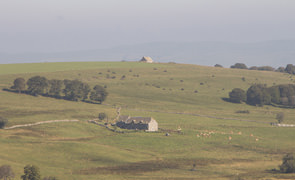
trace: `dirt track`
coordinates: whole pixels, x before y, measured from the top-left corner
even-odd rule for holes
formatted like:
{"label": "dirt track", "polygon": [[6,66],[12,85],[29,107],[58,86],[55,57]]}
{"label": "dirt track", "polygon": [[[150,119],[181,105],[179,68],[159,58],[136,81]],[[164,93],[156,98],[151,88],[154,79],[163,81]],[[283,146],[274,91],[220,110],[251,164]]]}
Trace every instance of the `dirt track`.
{"label": "dirt track", "polygon": [[28,127],[42,124],[54,123],[61,122],[76,122],[80,121],[76,119],[72,120],[68,120],[67,119],[63,120],[54,120],[44,121],[28,124],[18,125],[10,126],[12,127],[3,128],[7,130],[12,129],[24,127]]}

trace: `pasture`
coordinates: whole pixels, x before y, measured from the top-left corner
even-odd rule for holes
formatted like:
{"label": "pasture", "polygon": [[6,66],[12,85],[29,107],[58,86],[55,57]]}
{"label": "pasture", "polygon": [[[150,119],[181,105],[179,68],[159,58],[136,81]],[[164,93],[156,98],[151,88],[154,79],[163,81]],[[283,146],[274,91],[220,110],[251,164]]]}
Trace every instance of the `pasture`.
{"label": "pasture", "polygon": [[[62,180],[83,179],[91,180],[98,179],[295,179],[295,174],[283,174],[270,171],[280,165],[282,157],[287,153],[294,152],[295,128],[284,128],[271,126],[270,122],[276,122],[276,114],[283,111],[285,115],[284,123],[295,124],[295,109],[283,109],[270,106],[258,107],[245,104],[234,104],[223,100],[233,88],[239,87],[245,90],[254,83],[262,83],[270,86],[277,84],[294,83],[295,76],[283,73],[209,67],[183,64],[149,64],[134,62],[74,62],[67,63],[11,64],[0,65],[0,89],[11,87],[14,79],[18,77],[29,78],[36,75],[44,76],[50,79],[77,79],[92,85],[99,84],[105,86],[109,94],[106,101],[101,105],[61,100],[45,97],[34,97],[29,95],[13,93],[0,90],[0,116],[6,117],[9,121],[7,126],[51,120],[79,119],[79,122],[68,122],[54,123],[8,130],[0,130],[0,165],[5,164],[11,165],[18,179],[23,172],[23,167],[28,164],[34,164],[40,168],[42,176],[55,176]],[[109,118],[109,122],[113,122],[116,115],[116,107],[122,107],[121,114],[135,116],[151,116],[159,122],[160,132],[149,133],[141,131],[127,131],[123,134],[110,131],[103,127],[86,122],[97,117],[99,112],[105,112]],[[247,109],[250,113],[236,113]],[[176,132],[180,126],[182,132]],[[170,136],[165,136],[165,132],[169,132]],[[190,170],[196,165],[194,172]]]}

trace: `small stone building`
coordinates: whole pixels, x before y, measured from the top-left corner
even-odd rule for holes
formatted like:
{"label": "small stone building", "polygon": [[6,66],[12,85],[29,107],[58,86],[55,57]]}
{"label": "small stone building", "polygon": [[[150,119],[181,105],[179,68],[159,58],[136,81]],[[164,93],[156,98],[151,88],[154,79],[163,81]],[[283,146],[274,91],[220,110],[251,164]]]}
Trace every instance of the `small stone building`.
{"label": "small stone building", "polygon": [[140,62],[153,63],[153,61],[151,57],[144,56],[140,61]]}
{"label": "small stone building", "polygon": [[124,116],[120,116],[118,122],[115,124],[119,127],[125,129],[134,129],[150,131],[158,131],[158,124],[156,120],[151,117],[136,117]]}

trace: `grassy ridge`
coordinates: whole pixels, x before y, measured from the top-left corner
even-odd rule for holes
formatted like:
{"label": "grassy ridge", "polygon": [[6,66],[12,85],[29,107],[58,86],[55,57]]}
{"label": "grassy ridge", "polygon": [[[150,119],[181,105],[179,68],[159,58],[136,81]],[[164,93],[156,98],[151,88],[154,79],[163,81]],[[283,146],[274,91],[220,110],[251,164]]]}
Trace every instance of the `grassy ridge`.
{"label": "grassy ridge", "polygon": [[[45,76],[49,79],[78,79],[92,85],[99,84],[106,85],[109,96],[103,106],[99,105],[53,99],[44,97],[37,97],[0,91],[0,115],[9,118],[8,126],[55,119],[79,119],[81,122],[44,124],[39,126],[9,130],[0,130],[0,164],[10,164],[19,177],[22,172],[22,168],[27,164],[35,164],[39,166],[44,176],[55,175],[61,179],[202,179],[249,179],[270,178],[277,179],[284,178],[295,179],[294,175],[273,174],[266,171],[277,167],[281,162],[281,158],[285,153],[294,152],[294,128],[283,128],[271,127],[267,122],[275,122],[275,116],[277,112],[284,112],[286,116],[285,122],[295,124],[293,109],[281,109],[269,106],[261,107],[256,107],[243,104],[232,104],[221,99],[227,97],[230,90],[236,87],[247,89],[252,83],[263,83],[269,85],[287,83],[293,83],[293,76],[281,73],[206,67],[193,65],[171,64],[149,64],[130,62],[93,62],[89,63],[54,63],[24,64],[22,71],[19,64],[11,65],[0,65],[0,87],[10,87],[15,77],[23,77],[27,79],[35,75]],[[102,127],[87,122],[87,120],[95,118],[99,112],[106,112],[112,120],[115,116],[115,106],[122,106],[122,114],[137,116],[152,116],[157,120],[162,131],[156,133],[134,132],[122,134],[114,133]],[[190,114],[247,120],[253,120],[258,122],[251,122],[195,116]],[[239,110],[250,110],[249,114],[234,113]],[[199,134],[212,132],[211,137],[203,137]],[[195,162],[197,166],[197,171],[189,171]],[[174,131],[179,127],[183,128],[181,134]],[[170,132],[171,136],[165,136],[165,132]],[[107,78],[107,73],[111,77],[115,78]],[[233,139],[228,141],[229,135]]]}

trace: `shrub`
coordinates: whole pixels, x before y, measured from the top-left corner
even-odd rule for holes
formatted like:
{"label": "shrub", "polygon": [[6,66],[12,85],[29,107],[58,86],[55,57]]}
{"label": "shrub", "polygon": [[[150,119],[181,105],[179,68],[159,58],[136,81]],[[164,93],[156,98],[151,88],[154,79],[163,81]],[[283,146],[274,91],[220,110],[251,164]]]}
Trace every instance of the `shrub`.
{"label": "shrub", "polygon": [[288,64],[285,69],[285,73],[286,72],[290,74],[295,74],[295,66],[292,64]]}
{"label": "shrub", "polygon": [[262,66],[257,68],[259,69],[257,70],[264,71],[274,71],[275,69],[273,67],[269,66]]}
{"label": "shrub", "polygon": [[295,173],[295,159],[294,154],[288,154],[284,156],[282,160],[283,160],[282,165],[278,166],[280,167],[280,171],[284,173]]}
{"label": "shrub", "polygon": [[41,180],[57,180],[59,179],[53,176],[48,176],[50,177],[45,177]]}
{"label": "shrub", "polygon": [[99,113],[98,118],[100,119],[98,120],[103,120],[107,117],[106,113]]}
{"label": "shrub", "polygon": [[28,165],[24,167],[24,175],[21,176],[21,179],[24,180],[41,180],[41,178],[40,171],[38,167],[33,165]]}
{"label": "shrub", "polygon": [[249,114],[251,112],[248,110],[238,110],[240,111],[236,111],[236,113],[242,113]]}
{"label": "shrub", "polygon": [[285,72],[285,68],[283,67],[279,67],[279,68],[275,70],[278,72]]}
{"label": "shrub", "polygon": [[278,122],[278,123],[282,123],[284,119],[285,116],[283,112],[279,112],[281,113],[277,113],[276,118]]}
{"label": "shrub", "polygon": [[258,70],[258,67],[256,66],[252,66],[248,69],[251,70]]}
{"label": "shrub", "polygon": [[121,80],[124,80],[126,77],[124,74],[121,78]]}
{"label": "shrub", "polygon": [[8,122],[9,121],[5,118],[0,116],[0,128],[3,129]]}
{"label": "shrub", "polygon": [[219,67],[222,68],[223,66],[219,64],[215,64],[214,68],[215,67]]}
{"label": "shrub", "polygon": [[12,170],[11,166],[7,165],[2,165],[0,168],[0,179],[5,179],[3,180],[9,179],[13,179],[14,177],[15,176],[13,171]]}

